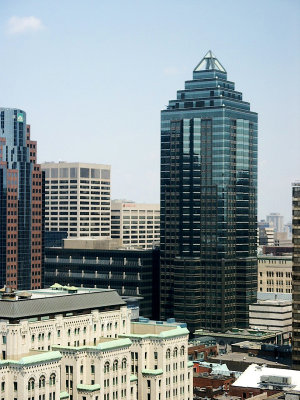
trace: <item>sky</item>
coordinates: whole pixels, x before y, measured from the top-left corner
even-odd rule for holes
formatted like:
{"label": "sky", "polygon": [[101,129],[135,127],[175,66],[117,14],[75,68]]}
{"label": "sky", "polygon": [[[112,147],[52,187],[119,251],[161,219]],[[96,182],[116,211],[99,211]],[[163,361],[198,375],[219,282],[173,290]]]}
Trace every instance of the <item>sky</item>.
{"label": "sky", "polygon": [[258,217],[262,220],[269,212],[280,212],[288,222],[291,218],[291,182],[300,179],[300,0],[153,0],[149,1],[79,0],[0,0],[0,106],[22,108],[27,114],[27,123],[31,124],[32,139],[38,141],[38,161],[74,161],[110,164],[112,169],[112,198],[124,198],[141,202],[159,202],[160,182],[160,112],[192,76],[193,69],[210,48],[226,69],[230,80],[236,82],[236,89],[243,92],[243,100],[251,102],[251,110],[259,113],[259,158]]}

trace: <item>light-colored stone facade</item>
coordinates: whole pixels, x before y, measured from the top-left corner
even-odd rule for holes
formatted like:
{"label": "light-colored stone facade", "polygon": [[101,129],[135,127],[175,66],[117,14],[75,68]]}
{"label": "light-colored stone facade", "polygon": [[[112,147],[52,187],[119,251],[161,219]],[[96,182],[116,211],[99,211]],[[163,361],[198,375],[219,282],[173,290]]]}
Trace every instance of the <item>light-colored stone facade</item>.
{"label": "light-colored stone facade", "polygon": [[249,326],[253,329],[268,330],[272,331],[281,332],[281,339],[280,337],[281,344],[289,344],[289,339],[291,338],[292,330],[292,301],[286,300],[258,300],[256,303],[249,305]]}
{"label": "light-colored stone facade", "polygon": [[45,229],[48,231],[67,231],[69,237],[99,237],[110,238],[111,201],[111,194],[110,165],[78,163],[67,163],[63,162],[55,163],[48,162],[43,164],[41,169],[45,171]]}
{"label": "light-colored stone facade", "polygon": [[258,256],[258,292],[292,293],[292,256]]}
{"label": "light-colored stone facade", "polygon": [[[3,297],[0,301],[0,329],[1,349],[0,372],[0,398],[24,400],[32,399],[49,400],[67,399],[72,400],[163,400],[167,399],[192,400],[192,366],[188,361],[188,331],[185,326],[172,321],[164,323],[141,318],[140,322],[130,323],[130,311],[114,290],[89,289],[65,287],[55,284],[52,288],[28,292],[22,299],[20,294],[10,299]],[[99,307],[96,307],[93,298],[96,294],[100,296]],[[74,307],[63,310],[68,301],[74,302]]]}
{"label": "light-colored stone facade", "polygon": [[120,200],[112,200],[111,217],[111,238],[118,238],[122,239],[123,246],[129,249],[136,248],[151,249],[154,245],[159,244],[160,238],[160,208],[159,204],[142,204],[131,202],[127,202]]}

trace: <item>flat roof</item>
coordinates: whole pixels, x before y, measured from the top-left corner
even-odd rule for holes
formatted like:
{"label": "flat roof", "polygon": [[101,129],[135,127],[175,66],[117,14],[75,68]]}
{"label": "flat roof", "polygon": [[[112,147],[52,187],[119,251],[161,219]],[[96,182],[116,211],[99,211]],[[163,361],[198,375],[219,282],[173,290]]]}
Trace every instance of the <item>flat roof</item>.
{"label": "flat roof", "polygon": [[126,305],[115,289],[104,289],[74,288],[77,292],[60,289],[50,289],[33,290],[26,292],[32,296],[29,298],[18,298],[18,295],[22,292],[16,292],[17,298],[13,300],[0,299],[0,319],[8,319],[33,318],[37,316],[45,316],[49,315],[88,309],[94,309],[112,306],[122,306]]}
{"label": "flat roof", "polygon": [[291,387],[288,389],[296,390],[300,390],[300,371],[289,369],[272,368],[261,365],[255,364],[251,364],[242,374],[232,385],[232,386],[256,388],[261,388],[261,376],[291,377]]}

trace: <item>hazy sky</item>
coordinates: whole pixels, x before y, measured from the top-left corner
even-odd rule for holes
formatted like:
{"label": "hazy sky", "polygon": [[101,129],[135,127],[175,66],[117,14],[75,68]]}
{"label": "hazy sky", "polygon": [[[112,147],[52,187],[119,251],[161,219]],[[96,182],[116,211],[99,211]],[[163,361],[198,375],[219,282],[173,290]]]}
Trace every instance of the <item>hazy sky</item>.
{"label": "hazy sky", "polygon": [[300,178],[300,26],[300,0],[294,0],[163,0],[136,1],[16,0],[1,0],[0,8],[0,106],[21,108],[27,112],[27,121],[32,125],[32,138],[38,141],[38,162],[59,160],[104,163],[112,165],[112,194],[114,198],[126,198],[142,202],[159,202],[160,136],[160,111],[192,75],[193,69],[208,50],[212,50],[227,70],[229,80],[236,82],[236,89],[243,92],[245,101],[250,101],[252,110],[259,113],[259,218],[264,218],[268,212],[280,212],[289,220],[291,212],[291,182]]}

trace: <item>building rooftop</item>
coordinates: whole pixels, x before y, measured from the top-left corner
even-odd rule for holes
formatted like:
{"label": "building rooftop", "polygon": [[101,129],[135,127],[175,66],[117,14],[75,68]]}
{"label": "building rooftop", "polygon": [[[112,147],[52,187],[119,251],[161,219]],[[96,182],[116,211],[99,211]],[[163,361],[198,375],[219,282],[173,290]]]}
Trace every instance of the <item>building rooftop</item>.
{"label": "building rooftop", "polygon": [[99,289],[79,288],[54,284],[52,288],[46,289],[30,290],[26,293],[18,291],[10,294],[10,299],[5,298],[3,292],[0,301],[0,318],[7,319],[33,318],[39,316],[47,316],[53,314],[62,313],[88,309],[96,309],[111,306],[121,306],[126,305],[115,289]]}
{"label": "building rooftop", "polygon": [[232,329],[225,332],[216,332],[208,331],[201,329],[195,331],[195,336],[207,336],[209,335],[216,338],[216,337],[239,338],[243,339],[260,340],[275,338],[278,333],[280,333],[281,332],[263,330],[255,329],[246,329],[232,328]]}
{"label": "building rooftop", "polygon": [[[300,371],[266,367],[263,365],[251,364],[242,374],[232,385],[233,386],[255,388],[265,388],[269,385],[274,385],[283,390],[300,390]],[[279,379],[282,378],[290,378],[290,384],[289,380]]]}
{"label": "building rooftop", "polygon": [[217,70],[222,72],[226,72],[225,68],[222,65],[212,52],[210,49],[207,53],[195,68],[194,71],[196,72],[208,70]]}
{"label": "building rooftop", "polygon": [[57,361],[61,359],[62,357],[61,353],[58,351],[46,351],[44,352],[32,352],[28,355],[23,356],[17,360],[16,359],[12,359],[0,360],[0,366],[9,365],[14,365],[25,366],[39,364],[46,362],[47,363],[50,361]]}

